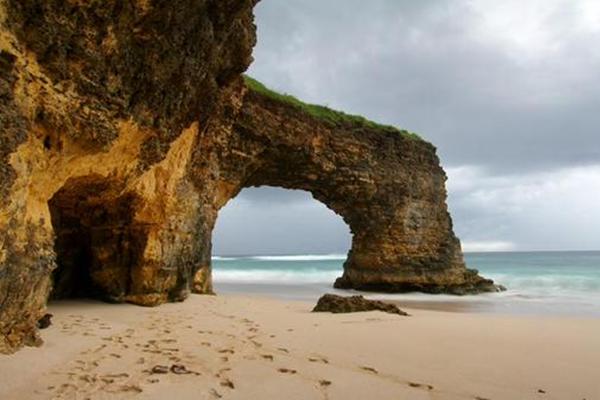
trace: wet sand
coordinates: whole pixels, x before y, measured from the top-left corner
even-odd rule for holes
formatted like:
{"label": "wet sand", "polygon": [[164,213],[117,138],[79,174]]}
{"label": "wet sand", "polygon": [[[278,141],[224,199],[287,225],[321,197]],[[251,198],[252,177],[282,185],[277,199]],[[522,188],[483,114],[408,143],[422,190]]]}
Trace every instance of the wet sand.
{"label": "wet sand", "polygon": [[460,313],[489,313],[494,312],[493,307],[488,302],[480,301],[445,301],[423,300],[424,301],[416,300],[403,300],[399,301],[387,301],[394,304],[403,309],[424,310]]}
{"label": "wet sand", "polygon": [[251,296],[221,295],[217,296],[193,296],[185,302],[153,308],[107,304],[90,301],[69,301],[52,304],[53,325],[41,332],[46,343],[42,348],[28,348],[14,355],[0,357],[0,399],[325,399],[590,399],[600,398],[600,319],[589,318],[514,316],[422,310],[415,304],[408,310],[413,316],[403,317],[375,312],[340,315],[310,313],[312,303],[276,300]]}

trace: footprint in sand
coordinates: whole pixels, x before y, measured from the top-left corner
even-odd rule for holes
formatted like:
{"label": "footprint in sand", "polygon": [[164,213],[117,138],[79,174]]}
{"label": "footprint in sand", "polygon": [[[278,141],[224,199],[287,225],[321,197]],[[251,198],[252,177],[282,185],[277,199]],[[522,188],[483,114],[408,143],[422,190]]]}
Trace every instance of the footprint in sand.
{"label": "footprint in sand", "polygon": [[378,371],[374,368],[366,366],[361,366],[360,368],[365,371],[375,374],[378,374]]}
{"label": "footprint in sand", "polygon": [[200,373],[193,371],[188,370],[186,366],[181,364],[175,364],[171,365],[170,370],[171,372],[177,375],[185,375],[189,374],[200,375]]}
{"label": "footprint in sand", "polygon": [[297,372],[297,371],[293,369],[283,368],[279,368],[277,371],[281,373],[292,374],[296,374]]}
{"label": "footprint in sand", "polygon": [[277,350],[285,353],[289,353],[289,350],[285,348],[277,348]]}
{"label": "footprint in sand", "polygon": [[143,392],[142,388],[136,385],[121,385],[119,389],[120,392],[130,392],[139,393]]}
{"label": "footprint in sand", "polygon": [[79,380],[91,384],[96,383],[98,379],[96,376],[93,376],[88,374],[84,374],[84,375],[79,376]]}
{"label": "footprint in sand", "polygon": [[328,362],[330,361],[326,358],[321,356],[317,356],[315,357],[310,357],[307,359],[311,362],[320,362],[326,364],[330,363]]}
{"label": "footprint in sand", "polygon": [[169,371],[169,367],[165,365],[155,365],[150,371],[151,374],[167,374]]}
{"label": "footprint in sand", "polygon": [[116,379],[123,378],[128,378],[130,375],[127,373],[118,373],[114,374],[107,374],[102,376],[102,378],[112,378]]}
{"label": "footprint in sand", "polygon": [[231,380],[227,379],[223,379],[220,383],[221,386],[230,388],[231,389],[235,389],[235,385],[234,384]]}
{"label": "footprint in sand", "polygon": [[434,388],[432,385],[428,384],[424,384],[412,382],[408,382],[408,384],[410,387],[417,388],[421,388],[429,390],[433,390]]}

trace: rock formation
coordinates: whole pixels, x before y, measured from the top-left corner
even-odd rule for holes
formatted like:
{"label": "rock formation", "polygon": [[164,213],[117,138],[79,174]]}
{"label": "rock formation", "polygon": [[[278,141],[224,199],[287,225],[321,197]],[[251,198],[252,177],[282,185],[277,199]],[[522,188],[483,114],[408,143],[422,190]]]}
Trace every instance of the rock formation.
{"label": "rock formation", "polygon": [[349,313],[371,311],[378,311],[405,316],[409,315],[393,304],[375,300],[369,300],[360,295],[354,296],[340,296],[332,294],[326,294],[320,297],[312,312]]}
{"label": "rock formation", "polygon": [[84,2],[76,0],[0,0],[0,353],[39,343],[36,326],[50,297],[91,296],[111,301],[151,306],[184,299],[190,292],[211,293],[211,234],[219,209],[245,187],[267,185],[306,190],[343,217],[353,231],[353,244],[337,287],[373,290],[465,293],[495,290],[493,283],[466,269],[445,203],[445,176],[432,145],[396,130],[358,120],[321,118],[294,104],[256,90],[248,90],[241,75],[250,63],[255,37],[252,10],[257,0],[151,0]]}

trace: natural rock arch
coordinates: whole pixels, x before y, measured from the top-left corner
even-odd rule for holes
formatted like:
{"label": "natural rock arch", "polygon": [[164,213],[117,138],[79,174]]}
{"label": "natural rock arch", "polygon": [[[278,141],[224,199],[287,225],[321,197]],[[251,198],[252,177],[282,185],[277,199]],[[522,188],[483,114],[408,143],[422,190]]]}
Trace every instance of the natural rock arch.
{"label": "natural rock arch", "polygon": [[[478,276],[476,272],[465,268],[459,241],[452,231],[452,222],[446,206],[445,174],[431,144],[413,136],[396,130],[349,123],[333,124],[314,117],[289,104],[250,89],[233,126],[230,151],[220,167],[220,185],[229,188],[225,202],[245,187],[262,185],[305,190],[343,218],[352,232],[352,246],[344,266],[344,274],[335,283],[335,287],[392,292],[416,291],[461,294],[495,290],[493,283]],[[208,276],[203,271],[195,282],[200,283]]]}
{"label": "natural rock arch", "polygon": [[[61,280],[78,257],[89,263],[84,292],[94,291],[100,297],[146,305],[185,299],[191,291],[212,292],[210,272],[211,236],[218,210],[244,187],[266,184],[307,190],[343,217],[354,233],[352,249],[337,286],[373,290],[467,293],[496,289],[491,282],[466,269],[445,202],[445,176],[432,145],[393,128],[378,126],[361,118],[323,117],[284,96],[271,96],[254,87],[248,92],[241,75],[250,64],[255,38],[252,11],[256,0],[202,0],[86,2],[57,0],[0,0],[0,352],[11,352],[25,344],[39,344],[36,323],[44,313],[55,269]],[[79,232],[83,240],[62,240]],[[90,216],[73,221],[74,216],[90,212]],[[80,256],[70,256],[70,250],[80,251]],[[73,283],[64,286],[70,293]]]}

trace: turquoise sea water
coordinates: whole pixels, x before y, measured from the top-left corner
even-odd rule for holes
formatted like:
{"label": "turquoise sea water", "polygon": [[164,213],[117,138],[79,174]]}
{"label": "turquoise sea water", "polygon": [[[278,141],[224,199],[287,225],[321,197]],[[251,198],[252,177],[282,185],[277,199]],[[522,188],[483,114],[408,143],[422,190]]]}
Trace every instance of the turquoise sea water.
{"label": "turquoise sea water", "polygon": [[[600,252],[505,252],[501,253],[466,253],[465,259],[468,266],[479,270],[481,274],[508,288],[507,292],[462,297],[413,293],[393,295],[367,293],[367,297],[392,300],[417,307],[482,312],[499,312],[510,313],[600,316]],[[345,255],[324,255],[213,257],[213,278],[217,292],[259,294],[282,298],[314,301],[325,292],[356,293],[332,290],[332,283],[341,274]]]}

